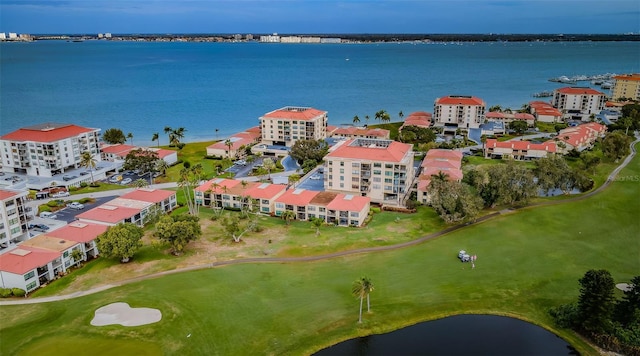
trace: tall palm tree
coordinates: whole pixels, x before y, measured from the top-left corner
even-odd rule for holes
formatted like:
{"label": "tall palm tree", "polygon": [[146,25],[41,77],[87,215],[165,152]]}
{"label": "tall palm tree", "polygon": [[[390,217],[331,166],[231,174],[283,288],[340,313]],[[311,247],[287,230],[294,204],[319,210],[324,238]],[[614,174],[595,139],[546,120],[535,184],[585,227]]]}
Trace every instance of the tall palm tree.
{"label": "tall palm tree", "polygon": [[152,142],[155,141],[157,141],[157,147],[159,147],[159,134],[157,133],[153,133],[152,138]]}
{"label": "tall palm tree", "polygon": [[404,114],[402,110],[400,111],[399,111],[398,115],[401,120],[402,120],[402,119],[404,116]]}
{"label": "tall palm tree", "polygon": [[361,277],[353,283],[352,289],[352,293],[355,297],[360,298],[359,321],[357,322],[362,323],[362,312],[363,300],[366,295],[367,301],[367,312],[370,312],[370,304],[369,295],[374,289],[373,285],[371,281],[368,277]]}
{"label": "tall palm tree", "polygon": [[145,188],[149,186],[149,182],[146,179],[140,178],[133,182],[133,186],[137,188]]}
{"label": "tall palm tree", "polygon": [[96,168],[97,164],[97,162],[94,158],[90,151],[85,151],[81,154],[80,165],[80,166],[89,169],[91,177],[91,181],[92,185],[94,183],[94,179],[92,171]]}
{"label": "tall palm tree", "polygon": [[358,116],[359,115],[355,115],[353,118],[353,120],[352,120],[354,125],[360,122],[360,120]]}
{"label": "tall palm tree", "polygon": [[319,236],[320,234],[320,227],[324,225],[325,221],[322,218],[316,217],[311,220],[311,222],[313,227],[315,227],[316,231],[316,236]]}
{"label": "tall palm tree", "polygon": [[276,165],[274,161],[270,158],[265,158],[262,163],[263,163],[264,168],[267,170],[268,174],[268,178],[270,181],[270,173],[274,170],[276,169]]}
{"label": "tall palm tree", "polygon": [[130,139],[130,142],[132,146],[133,144],[133,134],[130,132],[129,132],[126,137],[129,139]]}
{"label": "tall palm tree", "polygon": [[164,160],[163,159],[159,159],[155,161],[154,171],[161,172],[163,175],[166,174],[166,171],[169,167],[168,163]]}
{"label": "tall palm tree", "polygon": [[172,138],[172,134],[173,130],[171,127],[167,126],[165,126],[164,129],[164,133],[168,135],[169,145],[171,145]]}
{"label": "tall palm tree", "polygon": [[370,118],[369,115],[365,115],[366,126],[367,125],[368,127],[368,122]]}
{"label": "tall palm tree", "polygon": [[387,123],[391,121],[391,117],[390,116],[385,110],[381,110],[380,115],[380,121],[383,122]]}
{"label": "tall palm tree", "polygon": [[218,137],[219,129],[217,128],[215,128],[215,138],[217,141]]}
{"label": "tall palm tree", "polygon": [[431,176],[434,181],[446,182],[448,180],[449,176],[448,174],[442,171],[440,171],[436,174],[431,175]]}
{"label": "tall palm tree", "polygon": [[228,150],[227,149],[228,158],[231,158],[231,152],[233,144],[231,140],[230,139],[226,139],[224,142],[224,144],[227,146]]}

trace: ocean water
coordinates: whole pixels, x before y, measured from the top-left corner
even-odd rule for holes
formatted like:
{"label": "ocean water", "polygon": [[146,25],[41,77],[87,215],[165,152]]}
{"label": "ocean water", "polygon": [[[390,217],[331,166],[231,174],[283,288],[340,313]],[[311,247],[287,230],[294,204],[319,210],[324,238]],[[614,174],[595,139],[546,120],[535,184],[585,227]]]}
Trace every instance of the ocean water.
{"label": "ocean water", "polygon": [[550,77],[640,72],[640,42],[554,42],[413,44],[407,43],[339,44],[191,43],[122,42],[88,41],[80,43],[61,41],[41,41],[32,43],[0,43],[0,134],[5,134],[21,127],[44,122],[65,122],[105,129],[115,127],[134,134],[134,144],[150,144],[153,132],[160,133],[162,145],[168,142],[163,127],[186,127],[186,141],[221,138],[258,124],[258,118],[265,113],[287,105],[308,106],[327,111],[331,125],[349,124],[357,114],[363,124],[365,115],[372,117],[380,109],[388,110],[395,122],[401,110],[405,115],[418,110],[432,112],[435,98],[448,95],[473,95],[484,99],[488,106],[499,105],[516,109],[532,99],[533,93],[563,86],[547,81]]}

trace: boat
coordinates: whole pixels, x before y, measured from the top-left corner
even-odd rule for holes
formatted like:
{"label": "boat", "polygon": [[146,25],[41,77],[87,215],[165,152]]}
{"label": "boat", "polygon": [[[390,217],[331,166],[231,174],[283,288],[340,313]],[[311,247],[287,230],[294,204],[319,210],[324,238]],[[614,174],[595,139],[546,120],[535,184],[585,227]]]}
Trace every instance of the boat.
{"label": "boat", "polygon": [[613,83],[609,82],[604,82],[599,86],[603,89],[611,89],[613,87]]}
{"label": "boat", "polygon": [[533,94],[533,97],[551,97],[553,96],[553,92],[551,91],[541,91],[543,92],[538,92]]}

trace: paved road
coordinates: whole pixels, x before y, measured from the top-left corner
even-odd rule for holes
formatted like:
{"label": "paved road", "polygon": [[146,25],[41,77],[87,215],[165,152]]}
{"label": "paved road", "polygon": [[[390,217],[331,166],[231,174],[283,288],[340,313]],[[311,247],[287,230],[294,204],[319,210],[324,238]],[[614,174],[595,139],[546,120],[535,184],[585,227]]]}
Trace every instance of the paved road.
{"label": "paved road", "polygon": [[[133,283],[148,279],[161,277],[167,275],[222,266],[252,263],[292,263],[325,260],[344,256],[385,251],[393,250],[416,245],[435,238],[466,227],[478,224],[504,214],[511,212],[516,209],[506,209],[482,217],[471,223],[456,225],[411,241],[393,245],[357,249],[315,256],[283,258],[273,257],[260,257],[223,261],[202,265],[192,266],[124,280],[111,284],[97,287],[87,290],[64,295],[30,299],[5,301],[0,301],[0,306],[6,305],[33,304],[65,300],[97,293],[116,287]],[[635,144],[640,142],[638,136],[631,146],[631,153],[609,176],[606,182],[595,190],[583,195],[558,201],[548,201],[525,207],[554,205],[582,200],[599,193],[608,187],[618,174],[636,155]]]}

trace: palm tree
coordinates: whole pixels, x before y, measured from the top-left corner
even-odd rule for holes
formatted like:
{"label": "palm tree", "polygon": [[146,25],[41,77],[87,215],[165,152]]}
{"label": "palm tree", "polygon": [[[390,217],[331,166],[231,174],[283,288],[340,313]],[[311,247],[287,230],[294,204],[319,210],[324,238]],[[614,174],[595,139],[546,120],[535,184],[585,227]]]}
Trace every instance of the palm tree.
{"label": "palm tree", "polygon": [[215,128],[215,137],[217,141],[218,137],[219,129],[217,128]]}
{"label": "palm tree", "polygon": [[295,185],[301,178],[302,177],[298,174],[292,174],[288,176],[288,183],[293,186],[295,187]]}
{"label": "palm tree", "polygon": [[401,121],[404,116],[404,114],[402,110],[398,113],[399,119],[400,117]]}
{"label": "palm tree", "polygon": [[152,138],[152,142],[155,141],[157,141],[157,147],[159,147],[159,134],[157,133],[153,133]]}
{"label": "palm tree", "polygon": [[382,110],[381,113],[380,121],[383,122],[387,123],[391,121],[391,118],[389,114],[384,110]]}
{"label": "palm tree", "polygon": [[365,115],[366,126],[367,125],[368,127],[368,122],[370,118],[369,115]]}
{"label": "palm tree", "polygon": [[316,236],[319,236],[320,234],[320,228],[325,222],[322,218],[316,217],[311,220],[312,226],[316,228]]}
{"label": "palm tree", "polygon": [[294,219],[295,218],[295,214],[293,211],[289,210],[285,210],[281,215],[281,218],[284,220],[287,227],[290,225],[290,221]]}
{"label": "palm tree", "polygon": [[162,159],[158,159],[155,163],[154,171],[161,172],[163,175],[166,174],[166,171],[169,167],[168,163],[166,161]]}
{"label": "palm tree", "polygon": [[90,151],[84,151],[81,155],[80,166],[89,169],[91,176],[91,184],[94,184],[94,180],[92,172],[96,167],[97,163]]}
{"label": "palm tree", "polygon": [[171,127],[167,126],[165,126],[164,129],[164,133],[168,135],[169,145],[171,145],[172,138],[172,134],[173,130]]}
{"label": "palm tree", "polygon": [[431,176],[434,181],[445,182],[448,180],[449,176],[448,174],[442,171],[440,171],[436,174],[431,175]]}
{"label": "palm tree", "polygon": [[354,125],[360,122],[360,120],[358,116],[359,115],[355,115],[353,118],[353,123]]}
{"label": "palm tree", "polygon": [[133,182],[134,187],[137,188],[145,188],[149,186],[149,182],[146,179],[140,178]]}
{"label": "palm tree", "polygon": [[228,150],[227,149],[228,158],[231,158],[231,151],[233,144],[231,140],[230,139],[226,139],[224,142],[225,145],[227,146]]}
{"label": "palm tree", "polygon": [[270,173],[277,168],[273,160],[269,158],[265,158],[262,163],[263,163],[264,168],[267,170],[268,174],[268,178],[270,181]]}
{"label": "palm tree", "polygon": [[352,289],[352,293],[355,297],[360,298],[359,323],[363,322],[362,321],[362,310],[363,300],[366,295],[367,301],[367,312],[370,312],[370,306],[369,295],[374,289],[373,285],[371,281],[368,277],[361,277],[353,283]]}
{"label": "palm tree", "polygon": [[184,132],[187,130],[183,127],[180,127],[176,129],[172,129],[170,134],[169,137],[170,141],[170,145],[175,146],[180,146],[180,142],[184,137]]}
{"label": "palm tree", "polygon": [[130,142],[132,146],[133,144],[133,134],[130,132],[129,132],[126,137],[129,139],[130,139]]}

